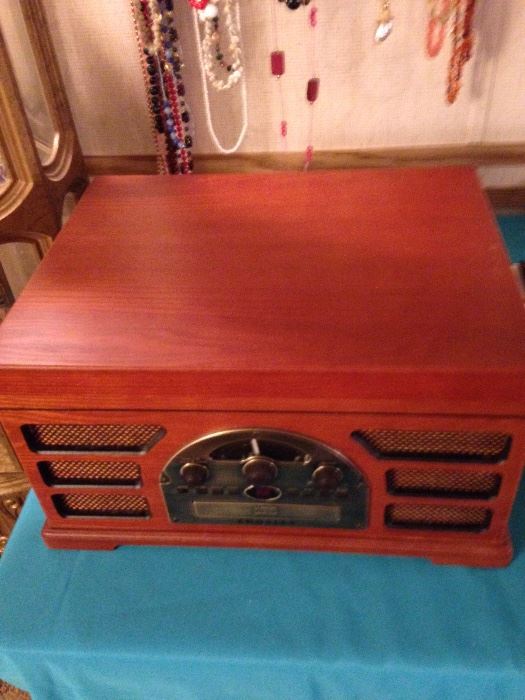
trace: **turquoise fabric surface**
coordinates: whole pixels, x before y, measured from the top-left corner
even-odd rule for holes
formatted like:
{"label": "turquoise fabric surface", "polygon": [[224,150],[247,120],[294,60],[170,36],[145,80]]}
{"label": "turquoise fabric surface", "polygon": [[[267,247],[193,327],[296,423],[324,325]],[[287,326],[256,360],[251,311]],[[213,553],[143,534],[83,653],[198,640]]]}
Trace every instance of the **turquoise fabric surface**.
{"label": "turquoise fabric surface", "polygon": [[507,215],[498,217],[498,222],[512,262],[519,262],[525,259],[525,216],[521,215]]}
{"label": "turquoise fabric surface", "polygon": [[[249,550],[125,547],[112,552],[74,552],[46,550],[39,536],[44,517],[36,500],[31,494],[0,562],[0,677],[31,692],[34,700],[444,700],[523,700],[525,696],[525,486],[516,503],[511,524],[517,555],[508,569],[484,570],[437,566],[420,559]],[[500,221],[513,258],[525,257],[524,221],[514,217],[512,222]]]}
{"label": "turquoise fabric surface", "polygon": [[43,516],[34,496],[30,497],[0,564],[0,677],[29,690],[35,700],[224,700],[271,700],[431,699],[524,700],[525,690],[525,489],[515,512],[514,535],[519,551],[508,569],[484,570],[437,566],[425,560],[354,555],[272,552],[250,550],[126,547],[110,552],[72,552],[47,550],[39,538]]}

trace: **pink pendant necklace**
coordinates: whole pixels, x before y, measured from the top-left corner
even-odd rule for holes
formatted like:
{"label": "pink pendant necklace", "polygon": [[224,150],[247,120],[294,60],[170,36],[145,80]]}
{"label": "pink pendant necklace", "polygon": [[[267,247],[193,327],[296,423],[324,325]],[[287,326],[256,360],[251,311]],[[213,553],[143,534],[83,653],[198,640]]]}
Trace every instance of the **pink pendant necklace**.
{"label": "pink pendant necklace", "polygon": [[320,80],[318,76],[317,61],[317,32],[315,31],[317,26],[317,8],[314,4],[309,12],[309,26],[311,30],[311,48],[310,55],[311,59],[310,72],[311,77],[307,82],[306,98],[309,104],[309,116],[308,143],[305,153],[303,169],[307,170],[313,158],[314,149],[313,144],[314,120],[314,107],[318,97],[319,91]]}
{"label": "pink pendant necklace", "polygon": [[[318,11],[317,6],[313,5],[308,12],[308,29],[310,36],[310,49],[309,53],[310,59],[309,72],[311,77],[307,80],[305,96],[309,110],[308,121],[308,141],[305,151],[302,169],[307,170],[312,162],[314,150],[313,144],[314,124],[314,107],[318,97],[320,81],[317,64],[317,31]],[[271,6],[274,50],[270,53],[270,65],[271,73],[276,79],[278,84],[281,115],[279,127],[279,131],[283,150],[287,151],[288,122],[286,116],[286,101],[284,92],[283,77],[285,73],[286,63],[285,53],[280,46],[275,2],[271,2]],[[309,3],[303,3],[304,7]]]}
{"label": "pink pendant necklace", "polygon": [[429,13],[426,36],[426,48],[428,56],[432,58],[438,55],[444,43],[447,26],[453,10],[453,4],[452,0],[431,0],[429,4]]}

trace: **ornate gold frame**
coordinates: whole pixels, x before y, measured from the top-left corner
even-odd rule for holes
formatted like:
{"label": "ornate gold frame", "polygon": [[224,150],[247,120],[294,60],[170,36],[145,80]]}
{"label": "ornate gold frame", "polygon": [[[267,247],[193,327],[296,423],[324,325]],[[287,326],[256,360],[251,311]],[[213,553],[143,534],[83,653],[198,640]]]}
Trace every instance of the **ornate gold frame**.
{"label": "ornate gold frame", "polygon": [[54,237],[61,227],[63,202],[67,192],[81,193],[87,183],[86,171],[71,113],[69,107],[41,0],[32,0],[20,4],[51,118],[59,137],[58,146],[50,162],[44,166],[40,162],[5,42],[0,29],[0,145],[5,156],[12,180],[0,195],[0,243],[6,233],[33,231]]}
{"label": "ornate gold frame", "polygon": [[[58,135],[58,143],[50,161],[44,165],[40,161],[6,44],[0,28],[0,147],[10,174],[10,180],[0,194],[0,244],[15,242],[28,242],[35,246],[40,258],[44,256],[61,227],[64,200],[69,191],[78,197],[88,183],[84,162],[57,61],[41,0],[23,0],[20,5],[53,126]],[[13,456],[0,463],[0,555],[28,491],[28,482]],[[0,322],[14,299],[5,274],[0,264]]]}

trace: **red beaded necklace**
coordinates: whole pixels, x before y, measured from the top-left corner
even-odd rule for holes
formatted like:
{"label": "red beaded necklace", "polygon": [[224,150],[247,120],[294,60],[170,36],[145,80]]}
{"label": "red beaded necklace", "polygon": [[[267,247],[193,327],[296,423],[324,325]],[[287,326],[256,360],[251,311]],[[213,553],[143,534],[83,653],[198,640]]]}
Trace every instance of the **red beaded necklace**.
{"label": "red beaded necklace", "polygon": [[447,101],[451,104],[455,101],[461,87],[461,80],[464,66],[472,56],[473,44],[473,33],[472,29],[476,0],[458,0],[456,7],[453,28],[453,34],[452,51],[450,59],[448,76],[447,97]]}
{"label": "red beaded necklace", "polygon": [[454,103],[459,93],[461,86],[461,80],[464,66],[472,56],[473,44],[473,22],[476,0],[431,0],[426,36],[426,50],[429,57],[433,58],[438,55],[444,43],[447,25],[453,15],[452,32],[452,48],[448,70],[446,98],[449,104]]}
{"label": "red beaded necklace", "polygon": [[[318,9],[314,4],[308,12],[308,26],[311,31],[311,44],[309,53],[310,59],[310,77],[307,82],[305,96],[309,107],[308,142],[305,152],[303,164],[303,169],[307,170],[313,158],[314,106],[318,98],[320,82],[317,65],[317,33]],[[287,150],[288,122],[286,117],[285,100],[282,78],[285,73],[286,60],[284,51],[279,46],[279,34],[275,3],[271,2],[272,21],[274,50],[270,53],[270,64],[271,74],[276,77],[279,88],[281,115],[279,130],[283,149]]]}

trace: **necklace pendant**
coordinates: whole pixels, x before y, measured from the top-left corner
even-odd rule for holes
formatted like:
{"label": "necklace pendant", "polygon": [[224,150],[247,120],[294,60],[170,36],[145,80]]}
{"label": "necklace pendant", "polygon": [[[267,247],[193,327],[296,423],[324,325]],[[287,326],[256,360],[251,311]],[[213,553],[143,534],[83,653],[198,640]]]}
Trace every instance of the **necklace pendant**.
{"label": "necklace pendant", "polygon": [[383,8],[377,20],[377,25],[374,37],[376,43],[380,43],[386,40],[392,32],[393,28],[393,16],[390,9],[390,4],[389,0],[385,0],[383,4]]}
{"label": "necklace pendant", "polygon": [[393,28],[393,18],[387,19],[389,20],[379,22],[376,29],[374,38],[376,43],[381,43],[389,37],[392,32]]}
{"label": "necklace pendant", "polygon": [[306,97],[309,103],[313,104],[317,99],[319,91],[319,82],[320,84],[319,78],[311,78],[307,84],[307,88]]}
{"label": "necklace pendant", "polygon": [[283,75],[285,71],[285,55],[283,51],[275,51],[271,53],[271,69],[272,75],[279,77]]}

